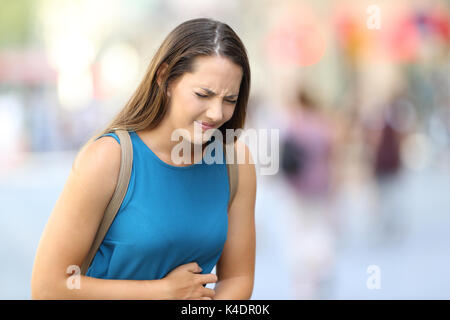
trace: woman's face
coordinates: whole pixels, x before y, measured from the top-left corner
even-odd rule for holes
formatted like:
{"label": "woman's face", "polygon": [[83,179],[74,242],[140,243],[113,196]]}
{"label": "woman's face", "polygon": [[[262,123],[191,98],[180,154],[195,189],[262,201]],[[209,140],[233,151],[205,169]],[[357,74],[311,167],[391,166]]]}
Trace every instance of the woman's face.
{"label": "woman's face", "polygon": [[242,77],[242,68],[228,59],[218,56],[200,56],[195,59],[194,64],[193,73],[185,73],[168,87],[169,103],[167,117],[172,128],[177,129],[185,129],[189,133],[187,136],[180,130],[180,134],[191,143],[198,144],[202,144],[208,141],[215,130],[202,129],[201,123],[206,123],[217,129],[231,118],[235,109]]}

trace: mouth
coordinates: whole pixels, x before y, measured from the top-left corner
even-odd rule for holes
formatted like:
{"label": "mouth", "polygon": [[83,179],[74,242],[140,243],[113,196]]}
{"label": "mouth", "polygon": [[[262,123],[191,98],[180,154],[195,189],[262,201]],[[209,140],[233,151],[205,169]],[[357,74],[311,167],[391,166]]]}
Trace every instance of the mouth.
{"label": "mouth", "polygon": [[197,123],[200,125],[201,125],[202,129],[207,130],[216,128],[215,127],[215,125],[213,124],[209,124],[204,122],[198,121],[194,121]]}

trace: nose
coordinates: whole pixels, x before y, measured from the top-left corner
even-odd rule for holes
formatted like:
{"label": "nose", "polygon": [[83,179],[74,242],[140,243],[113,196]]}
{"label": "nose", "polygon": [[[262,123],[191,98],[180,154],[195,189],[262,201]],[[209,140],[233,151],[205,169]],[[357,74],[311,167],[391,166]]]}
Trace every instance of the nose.
{"label": "nose", "polygon": [[206,115],[208,118],[210,122],[212,122],[216,123],[221,122],[223,118],[223,114],[222,105],[220,102],[215,102],[217,103],[211,103],[211,105],[208,109],[206,113]]}

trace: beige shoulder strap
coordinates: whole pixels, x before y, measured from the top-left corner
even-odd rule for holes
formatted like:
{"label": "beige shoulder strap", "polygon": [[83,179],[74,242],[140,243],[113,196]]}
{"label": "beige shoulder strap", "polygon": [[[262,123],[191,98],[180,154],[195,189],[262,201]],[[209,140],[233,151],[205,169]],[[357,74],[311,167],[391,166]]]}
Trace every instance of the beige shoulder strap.
{"label": "beige shoulder strap", "polygon": [[236,193],[238,182],[238,170],[237,157],[234,146],[234,143],[230,144],[224,144],[225,151],[226,157],[226,162],[229,179],[229,183],[230,197],[228,207],[229,210],[230,206],[230,205],[233,200]]}
{"label": "beige shoulder strap", "polygon": [[107,207],[91,247],[81,267],[81,274],[85,275],[106,234],[118,211],[126,194],[131,174],[133,159],[133,154],[132,143],[128,131],[124,130],[116,130],[115,133],[119,137],[121,148],[121,162],[117,186]]}

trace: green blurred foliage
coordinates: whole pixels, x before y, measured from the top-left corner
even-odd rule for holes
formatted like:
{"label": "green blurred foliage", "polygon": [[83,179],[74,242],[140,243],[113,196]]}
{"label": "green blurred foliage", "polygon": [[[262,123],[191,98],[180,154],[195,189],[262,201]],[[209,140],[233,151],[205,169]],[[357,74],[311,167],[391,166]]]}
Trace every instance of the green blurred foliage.
{"label": "green blurred foliage", "polygon": [[34,10],[37,1],[33,0],[0,0],[0,48],[11,47],[24,47],[30,40],[34,17]]}

